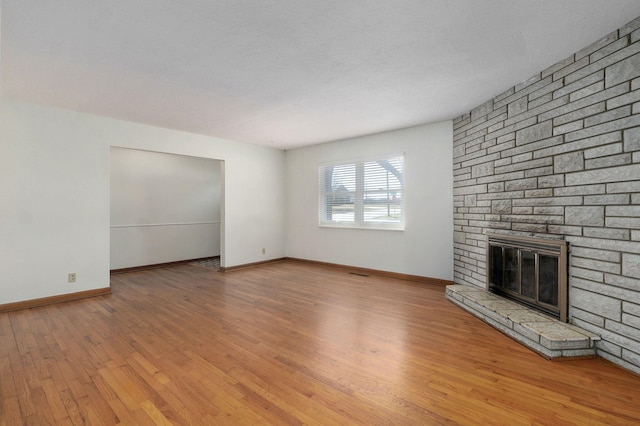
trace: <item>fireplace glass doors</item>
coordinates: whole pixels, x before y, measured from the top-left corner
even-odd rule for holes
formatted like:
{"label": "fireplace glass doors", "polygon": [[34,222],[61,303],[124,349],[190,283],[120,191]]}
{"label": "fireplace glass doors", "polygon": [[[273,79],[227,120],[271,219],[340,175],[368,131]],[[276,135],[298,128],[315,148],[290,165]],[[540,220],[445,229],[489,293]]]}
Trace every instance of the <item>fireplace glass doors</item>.
{"label": "fireplace glass doors", "polygon": [[487,288],[493,292],[518,301],[557,318],[564,322],[567,322],[567,279],[566,275],[567,253],[567,243],[564,241],[494,234],[487,234]]}

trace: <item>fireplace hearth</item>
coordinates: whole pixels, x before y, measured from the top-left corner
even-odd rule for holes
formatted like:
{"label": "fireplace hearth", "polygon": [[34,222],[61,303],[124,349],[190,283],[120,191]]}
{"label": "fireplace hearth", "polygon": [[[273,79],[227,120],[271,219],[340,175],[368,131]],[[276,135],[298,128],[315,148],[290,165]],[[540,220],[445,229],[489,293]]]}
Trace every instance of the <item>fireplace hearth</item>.
{"label": "fireplace hearth", "polygon": [[513,300],[556,318],[563,322],[567,322],[568,299],[567,278],[567,258],[568,246],[566,241],[549,239],[498,234],[487,234],[487,279],[486,284],[489,291]]}

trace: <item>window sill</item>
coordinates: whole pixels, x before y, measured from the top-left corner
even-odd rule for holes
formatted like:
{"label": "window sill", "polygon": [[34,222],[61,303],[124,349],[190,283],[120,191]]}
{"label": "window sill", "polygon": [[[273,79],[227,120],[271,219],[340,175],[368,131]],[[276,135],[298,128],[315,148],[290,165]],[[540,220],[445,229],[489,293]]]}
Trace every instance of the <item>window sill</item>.
{"label": "window sill", "polygon": [[338,223],[322,223],[317,226],[323,228],[345,229],[362,230],[390,231],[405,231],[405,225],[391,226],[382,226],[378,224],[366,225],[359,225],[348,223],[344,224]]}

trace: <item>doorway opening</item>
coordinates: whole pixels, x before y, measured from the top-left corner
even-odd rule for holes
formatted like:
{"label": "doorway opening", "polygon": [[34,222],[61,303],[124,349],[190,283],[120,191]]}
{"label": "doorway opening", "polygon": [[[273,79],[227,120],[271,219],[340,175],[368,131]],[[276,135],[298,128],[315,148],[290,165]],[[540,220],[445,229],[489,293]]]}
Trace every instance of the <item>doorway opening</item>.
{"label": "doorway opening", "polygon": [[110,270],[118,270],[206,258],[216,258],[224,264],[223,226],[224,162],[220,160],[125,148],[111,147],[110,152]]}

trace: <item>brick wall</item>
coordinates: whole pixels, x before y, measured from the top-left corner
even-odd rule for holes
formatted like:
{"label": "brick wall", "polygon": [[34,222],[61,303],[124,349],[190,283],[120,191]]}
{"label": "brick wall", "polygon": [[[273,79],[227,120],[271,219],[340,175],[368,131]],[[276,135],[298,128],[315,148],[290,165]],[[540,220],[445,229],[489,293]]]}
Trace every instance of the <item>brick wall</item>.
{"label": "brick wall", "polygon": [[603,336],[597,350],[600,355],[640,374],[640,17],[634,21],[478,107],[454,121],[454,280],[456,284],[485,285],[485,233],[492,232],[565,239],[570,242],[569,278],[570,322]]}

